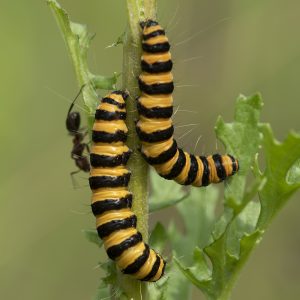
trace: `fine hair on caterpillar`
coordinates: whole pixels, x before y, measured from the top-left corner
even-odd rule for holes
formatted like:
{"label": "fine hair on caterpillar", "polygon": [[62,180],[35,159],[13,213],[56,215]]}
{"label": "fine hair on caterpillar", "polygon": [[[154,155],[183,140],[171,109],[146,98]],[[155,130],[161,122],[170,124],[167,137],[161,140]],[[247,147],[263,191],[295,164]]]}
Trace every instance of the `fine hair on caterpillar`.
{"label": "fine hair on caterpillar", "polygon": [[141,67],[142,71],[139,77],[138,81],[141,92],[141,96],[137,100],[137,108],[139,112],[139,120],[136,124],[136,130],[142,144],[141,151],[146,161],[154,167],[158,174],[166,179],[173,180],[180,184],[198,186],[206,186],[211,183],[218,183],[235,174],[239,168],[238,162],[234,157],[229,154],[224,155],[216,154],[205,156],[198,156],[190,154],[179,148],[174,137],[174,126],[171,118],[173,113],[173,99],[172,94],[174,89],[173,76],[171,72],[173,65],[170,50],[170,45],[164,29],[154,20],[148,20],[141,22],[142,34],[142,48]]}

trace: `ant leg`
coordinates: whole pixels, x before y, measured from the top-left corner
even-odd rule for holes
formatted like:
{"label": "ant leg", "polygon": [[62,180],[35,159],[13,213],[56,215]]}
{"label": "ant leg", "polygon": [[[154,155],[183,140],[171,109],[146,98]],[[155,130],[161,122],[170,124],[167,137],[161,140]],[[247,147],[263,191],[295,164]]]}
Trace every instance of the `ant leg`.
{"label": "ant leg", "polygon": [[84,144],[86,149],[89,154],[90,154],[90,148],[88,144],[89,143],[86,143]]}
{"label": "ant leg", "polygon": [[82,91],[85,86],[85,84],[83,84],[80,89],[76,96],[75,97],[75,98],[71,104],[69,109],[68,112],[67,116],[68,115],[69,115],[71,111],[74,106],[75,102],[82,92]]}
{"label": "ant leg", "polygon": [[82,170],[79,169],[70,173],[71,178],[73,187],[75,189],[79,188],[78,187],[76,180],[74,179],[74,175],[80,172]]}

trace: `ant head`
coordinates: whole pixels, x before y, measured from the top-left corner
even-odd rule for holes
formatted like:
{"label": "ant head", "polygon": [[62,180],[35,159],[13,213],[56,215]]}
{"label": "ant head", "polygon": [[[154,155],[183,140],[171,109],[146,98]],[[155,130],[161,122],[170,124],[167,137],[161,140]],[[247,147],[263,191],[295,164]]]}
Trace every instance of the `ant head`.
{"label": "ant head", "polygon": [[80,113],[78,112],[72,112],[68,114],[66,121],[66,127],[70,134],[74,134],[75,133],[79,130],[80,124]]}

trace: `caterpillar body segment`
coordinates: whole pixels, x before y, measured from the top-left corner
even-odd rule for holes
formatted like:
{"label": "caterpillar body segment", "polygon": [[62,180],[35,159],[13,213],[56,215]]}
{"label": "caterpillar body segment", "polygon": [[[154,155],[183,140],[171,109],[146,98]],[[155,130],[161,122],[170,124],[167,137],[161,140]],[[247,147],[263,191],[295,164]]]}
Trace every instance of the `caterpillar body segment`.
{"label": "caterpillar body segment", "polygon": [[141,59],[141,66],[142,72],[139,77],[138,81],[141,92],[141,96],[137,99],[137,107],[140,117],[136,125],[136,129],[142,144],[141,150],[145,160],[155,168],[159,175],[167,179],[174,180],[180,184],[198,186],[206,186],[212,183],[218,183],[233,175],[238,171],[239,167],[238,161],[229,154],[225,155],[214,154],[206,157],[193,155],[186,152],[178,147],[176,141],[173,136],[174,129],[171,117],[173,113],[173,102],[172,93],[174,89],[173,76],[171,72],[173,64],[171,58],[169,42],[164,30],[156,21],[150,20],[141,23],[142,31],[142,47],[143,51]]}
{"label": "caterpillar body segment", "polygon": [[92,211],[96,218],[96,225],[99,237],[103,240],[105,249],[109,257],[114,260],[123,273],[130,274],[136,279],[144,281],[158,281],[163,275],[166,263],[161,256],[153,250],[143,241],[141,233],[136,230],[137,220],[136,215],[131,211],[133,196],[128,190],[128,186],[130,178],[130,171],[125,167],[132,151],[125,144],[128,131],[125,122],[126,117],[125,102],[128,95],[124,92],[120,91],[116,91],[103,98],[96,111],[92,135],[93,144],[90,155],[91,168],[89,182],[92,193]]}

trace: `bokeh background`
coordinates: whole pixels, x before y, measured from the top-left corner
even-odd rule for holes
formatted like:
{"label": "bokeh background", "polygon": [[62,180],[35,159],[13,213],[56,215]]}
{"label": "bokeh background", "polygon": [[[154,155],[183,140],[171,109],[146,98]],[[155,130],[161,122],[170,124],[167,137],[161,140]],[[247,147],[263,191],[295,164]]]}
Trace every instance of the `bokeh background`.
{"label": "bokeh background", "polygon": [[[0,103],[0,144],[1,169],[0,177],[0,299],[12,300],[89,299],[94,295],[100,275],[97,263],[104,254],[86,240],[81,231],[85,228],[94,228],[94,219],[89,210],[90,193],[87,186],[87,177],[84,173],[77,177],[81,188],[74,190],[68,173],[75,169],[70,157],[71,139],[67,134],[64,123],[69,104],[79,88],[62,38],[52,14],[44,1],[36,0],[18,1],[0,0],[0,30],[1,34],[0,59]],[[177,85],[175,99],[180,109],[192,112],[177,112],[176,125],[198,124],[191,127],[180,127],[177,131],[178,138],[193,127],[191,132],[179,140],[181,145],[193,150],[198,136],[202,136],[196,151],[208,153],[221,148],[215,137],[213,129],[216,118],[220,113],[228,121],[232,120],[235,97],[240,93],[248,95],[260,90],[265,102],[262,120],[271,123],[278,139],[283,139],[290,129],[300,130],[299,118],[300,48],[299,30],[300,26],[300,2],[291,0],[226,0],[159,0],[159,20],[166,27],[173,46],[172,51],[175,63],[174,73]],[[243,271],[233,295],[233,299],[300,299],[300,269],[299,192],[277,218]],[[123,31],[126,23],[125,1],[90,0],[86,1],[60,0],[61,4],[67,9],[74,21],[88,24],[89,30],[97,34],[93,42],[89,58],[91,69],[96,73],[108,75],[121,70],[121,48],[105,48],[115,41]],[[195,299],[201,299],[200,293],[195,292]]]}

